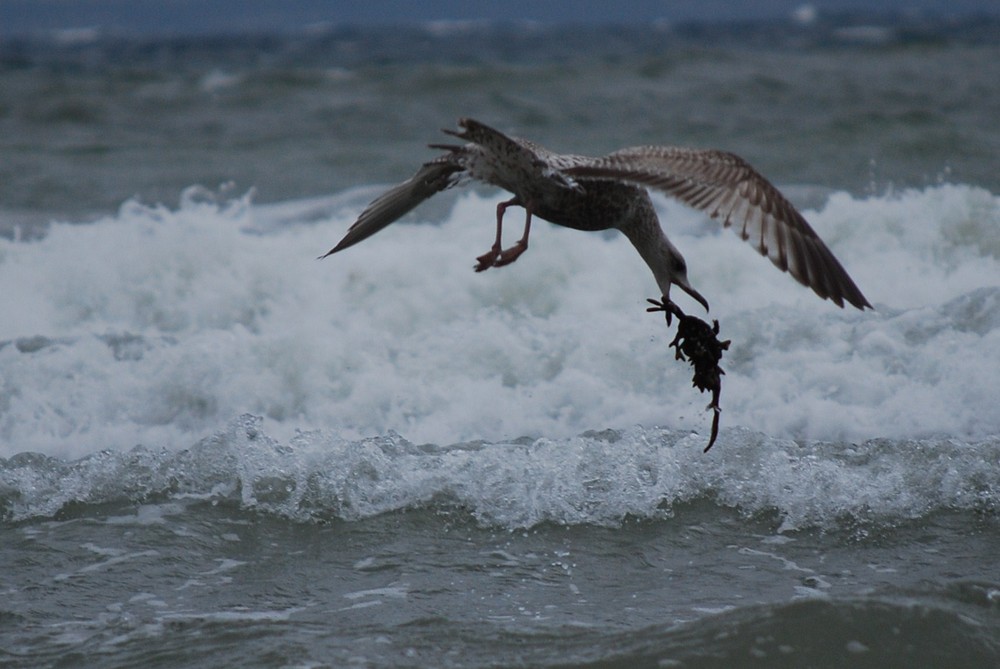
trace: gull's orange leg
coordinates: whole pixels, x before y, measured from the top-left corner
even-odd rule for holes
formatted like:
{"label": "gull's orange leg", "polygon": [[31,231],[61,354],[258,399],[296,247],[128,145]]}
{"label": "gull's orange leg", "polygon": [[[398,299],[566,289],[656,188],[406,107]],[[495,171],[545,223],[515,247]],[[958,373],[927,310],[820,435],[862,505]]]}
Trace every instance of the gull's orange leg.
{"label": "gull's orange leg", "polygon": [[[519,199],[515,197],[510,200],[497,204],[497,223],[496,238],[494,244],[488,252],[482,255],[477,257],[477,264],[475,267],[475,272],[480,272],[490,268],[496,266],[506,252],[501,249],[503,219],[506,209],[511,206],[520,204]],[[526,249],[526,239],[522,238],[525,247]],[[530,223],[530,213],[529,215],[529,225]]]}
{"label": "gull's orange leg", "polygon": [[526,213],[526,218],[524,231],[522,237],[513,246],[503,250],[494,262],[494,267],[504,266],[512,263],[522,254],[527,250],[532,217],[532,212],[530,207],[525,207]]}

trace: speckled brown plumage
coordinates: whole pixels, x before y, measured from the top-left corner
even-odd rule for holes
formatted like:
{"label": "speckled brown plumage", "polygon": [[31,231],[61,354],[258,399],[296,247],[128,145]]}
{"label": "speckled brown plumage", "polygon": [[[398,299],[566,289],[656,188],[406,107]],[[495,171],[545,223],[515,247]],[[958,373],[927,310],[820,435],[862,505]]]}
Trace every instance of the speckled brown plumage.
{"label": "speckled brown plumage", "polygon": [[[371,236],[441,190],[472,180],[490,183],[515,195],[497,209],[497,240],[489,252],[478,258],[477,271],[511,263],[527,248],[531,217],[535,216],[564,227],[592,231],[616,228],[625,234],[650,268],[665,300],[674,284],[708,308],[708,302],[688,284],[685,259],[665,236],[645,187],[655,188],[705,213],[732,228],[783,271],[841,307],[847,302],[860,309],[872,307],[836,258],[802,216],[778,190],[739,156],[721,151],[658,146],[630,147],[598,158],[552,152],[529,141],[508,136],[472,119],[459,119],[459,131],[444,131],[466,142],[453,145],[432,144],[446,153],[423,165],[413,177],[379,197],[365,209],[343,239],[323,257],[342,250]],[[513,248],[500,249],[500,236],[505,209],[516,204],[526,209],[526,232]]]}

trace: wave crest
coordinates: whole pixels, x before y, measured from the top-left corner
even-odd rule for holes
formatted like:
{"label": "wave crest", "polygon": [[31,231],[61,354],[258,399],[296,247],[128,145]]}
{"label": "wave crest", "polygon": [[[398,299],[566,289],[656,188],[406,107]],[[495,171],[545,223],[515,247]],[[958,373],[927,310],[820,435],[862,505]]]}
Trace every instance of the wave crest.
{"label": "wave crest", "polygon": [[969,443],[953,439],[873,440],[858,444],[781,440],[740,428],[724,430],[712,454],[701,453],[705,436],[661,428],[590,432],[566,439],[521,439],[502,443],[416,444],[394,433],[358,440],[347,440],[324,433],[301,433],[285,443],[266,435],[261,417],[246,414],[233,420],[226,429],[178,453],[136,448],[126,453],[102,452],[71,463],[37,454],[21,454],[0,463],[0,507],[6,522],[58,516],[78,507],[119,503],[135,504],[163,498],[233,502],[246,509],[306,522],[336,519],[355,521],[380,514],[419,508],[464,509],[483,524],[513,529],[546,523],[618,526],[627,518],[667,520],[677,506],[704,498],[748,516],[773,515],[781,521],[778,530],[855,528],[867,524],[891,524],[944,510],[995,514],[1000,508],[1000,439]]}

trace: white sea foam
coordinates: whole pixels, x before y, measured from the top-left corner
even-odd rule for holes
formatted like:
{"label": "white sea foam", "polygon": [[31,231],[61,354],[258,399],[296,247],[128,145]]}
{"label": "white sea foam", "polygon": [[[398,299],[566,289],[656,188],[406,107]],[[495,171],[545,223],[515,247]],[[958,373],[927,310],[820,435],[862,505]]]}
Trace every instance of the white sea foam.
{"label": "white sea foam", "polygon": [[[219,204],[192,191],[177,208],[126,203],[117,214],[91,224],[56,224],[41,241],[0,243],[0,457],[33,450],[65,458],[134,447],[185,449],[245,412],[264,416],[267,433],[287,443],[298,430],[320,430],[348,441],[395,431],[414,442],[506,441],[525,435],[563,441],[589,429],[661,426],[706,432],[706,398],[690,387],[690,368],[673,359],[663,318],[645,314],[645,298],[658,294],[648,270],[625,239],[541,225],[532,235],[532,249],[512,267],[474,274],[473,258],[489,246],[496,198],[466,192],[439,225],[395,225],[367,242],[321,262],[313,259],[338,240],[358,210],[320,202],[321,217],[302,202],[258,207],[246,198]],[[724,359],[723,427],[748,429],[776,439],[846,440],[923,438],[933,435],[980,441],[1000,433],[1000,215],[1000,198],[980,188],[942,185],[879,197],[857,198],[837,193],[808,216],[876,307],[875,313],[839,309],[782,275],[730,233],[675,204],[658,200],[667,229],[688,260],[692,282],[708,299],[732,347]],[[729,449],[725,431],[716,449]]]}
{"label": "white sea foam", "polygon": [[[588,432],[575,437],[527,439],[493,443],[473,442],[442,446],[416,444],[395,434],[357,440],[341,438],[327,431],[300,433],[285,443],[265,433],[262,418],[246,414],[187,450],[101,452],[71,463],[53,458],[17,456],[0,465],[0,518],[11,521],[52,516],[67,508],[113,503],[133,504],[166,495],[191,503],[235,503],[246,509],[299,521],[339,519],[357,521],[387,513],[427,507],[451,513],[459,507],[483,524],[511,529],[531,527],[541,523],[619,525],[627,518],[664,519],[685,505],[705,499],[748,515],[771,519],[779,533],[817,527],[863,533],[874,527],[923,517],[940,511],[994,514],[1000,509],[1000,438],[967,443],[956,439],[872,440],[856,445],[833,442],[797,442],[739,428],[724,428],[716,451],[703,455],[704,436],[654,427]],[[227,560],[208,574],[240,566],[242,562]]]}

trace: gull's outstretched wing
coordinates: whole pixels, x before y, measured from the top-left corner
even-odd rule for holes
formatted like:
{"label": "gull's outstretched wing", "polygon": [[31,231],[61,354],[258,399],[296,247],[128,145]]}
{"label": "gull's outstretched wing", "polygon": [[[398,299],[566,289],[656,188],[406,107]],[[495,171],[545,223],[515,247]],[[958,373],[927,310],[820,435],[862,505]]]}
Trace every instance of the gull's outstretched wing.
{"label": "gull's outstretched wing", "polygon": [[843,308],[845,300],[859,309],[872,307],[836,258],[794,206],[768,181],[739,156],[721,151],[652,146],[624,149],[562,171],[574,178],[598,178],[619,180],[658,189],[693,207],[723,221],[724,227],[731,227],[781,270],[789,272],[795,279]]}
{"label": "gull's outstretched wing", "polygon": [[453,185],[455,174],[464,168],[443,158],[423,165],[413,177],[386,192],[375,200],[363,211],[342,240],[321,258],[326,257],[353,245],[373,235],[398,219],[435,194]]}

